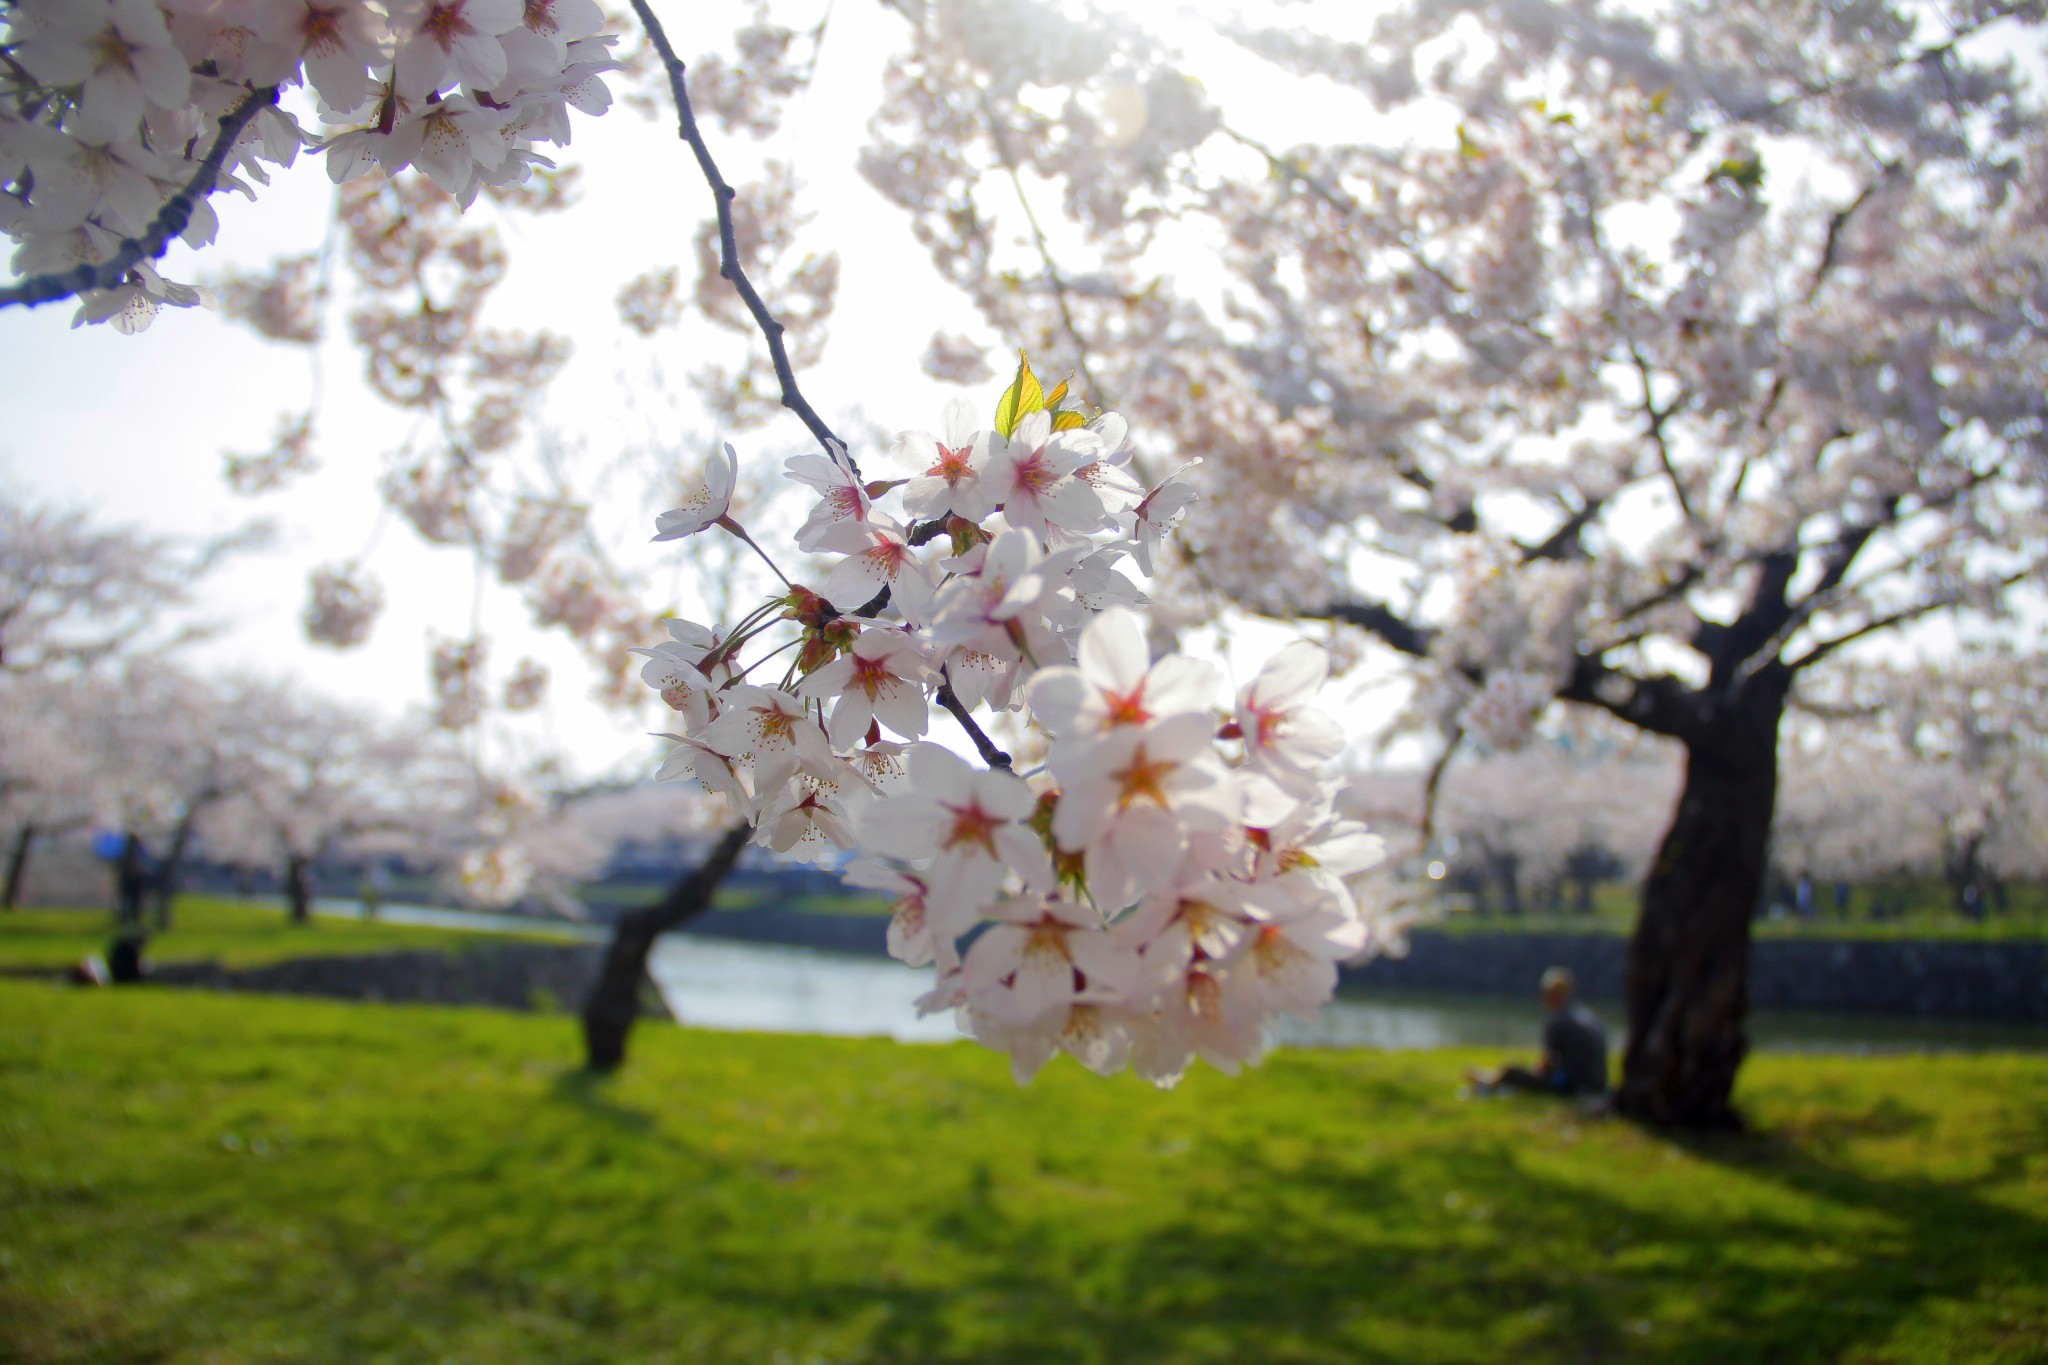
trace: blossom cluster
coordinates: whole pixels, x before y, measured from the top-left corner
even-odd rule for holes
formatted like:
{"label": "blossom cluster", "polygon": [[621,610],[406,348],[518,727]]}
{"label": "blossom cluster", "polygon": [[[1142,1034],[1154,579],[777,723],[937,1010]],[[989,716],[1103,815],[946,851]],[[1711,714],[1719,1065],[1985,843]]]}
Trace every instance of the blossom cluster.
{"label": "blossom cluster", "polygon": [[[569,109],[599,115],[611,101],[601,76],[615,67],[597,0],[16,0],[0,16],[0,227],[17,243],[12,266],[23,277],[107,262],[125,239],[139,239],[188,185],[219,135],[221,118],[253,98],[260,104],[228,152],[217,184],[254,196],[248,181],[268,184],[266,165],[289,167],[304,147],[322,151],[337,183],[380,167],[389,174],[414,166],[467,205],[482,188],[525,181],[533,167],[553,165],[535,147],[570,142]],[[193,306],[205,292],[164,279],[144,260],[120,286],[87,294],[77,319],[140,331],[162,305]],[[324,131],[311,134],[288,108],[269,103],[273,89],[305,86]],[[214,210],[198,195],[178,237],[195,248],[212,241],[218,227]]]}
{"label": "blossom cluster", "polygon": [[[1128,1065],[1157,1084],[1173,1084],[1198,1055],[1226,1071],[1258,1058],[1276,1014],[1314,1012],[1334,990],[1337,963],[1375,948],[1375,925],[1346,880],[1381,861],[1381,840],[1333,811],[1341,729],[1310,704],[1329,670],[1326,653],[1307,641],[1286,646],[1224,708],[1216,666],[1178,653],[1152,660],[1126,557],[1144,572],[1194,496],[1181,470],[1149,490],[1132,475],[1125,421],[1063,407],[1065,384],[1046,394],[1025,363],[986,429],[956,402],[942,434],[905,432],[893,446],[900,475],[868,481],[842,448],[787,460],[787,474],[820,495],[796,542],[827,564],[811,586],[797,584],[727,629],[674,620],[642,672],[682,724],[660,778],[691,778],[724,797],[769,848],[817,860],[859,850],[849,879],[894,898],[890,951],[938,975],[921,1008],[955,1010],[963,1031],[1008,1054],[1021,1081],[1061,1050],[1105,1075]],[[730,511],[738,456],[728,445],[684,504],[657,519],[659,541],[721,527],[752,542]],[[973,720],[975,712],[1024,712],[1044,760],[1020,773]],[[934,741],[935,705],[954,712],[982,760],[974,763]],[[793,650],[772,686],[756,670]]]}

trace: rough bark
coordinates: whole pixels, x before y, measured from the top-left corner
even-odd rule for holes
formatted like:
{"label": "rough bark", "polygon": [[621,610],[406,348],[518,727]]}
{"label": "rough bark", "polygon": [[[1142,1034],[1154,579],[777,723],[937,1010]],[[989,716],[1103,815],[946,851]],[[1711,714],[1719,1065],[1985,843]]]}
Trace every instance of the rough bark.
{"label": "rough bark", "polygon": [[703,862],[656,903],[630,911],[618,918],[602,965],[585,1001],[582,1016],[587,1068],[595,1072],[613,1072],[624,1062],[629,1033],[638,1015],[641,986],[646,976],[648,954],[657,938],[709,909],[715,894],[743,850],[752,832],[748,825],[739,825],[727,831]]}
{"label": "rough bark", "polygon": [[159,931],[172,928],[173,902],[176,896],[198,811],[198,807],[190,807],[180,819],[174,831],[154,888],[154,917]]}
{"label": "rough bark", "polygon": [[1745,1025],[1751,925],[1763,889],[1777,782],[1777,732],[1791,675],[1769,667],[1704,712],[1700,726],[1686,737],[1686,778],[1678,806],[1643,887],[1641,915],[1627,955],[1628,1040],[1616,1105],[1622,1113],[1662,1126],[1697,1129],[1739,1129],[1742,1121],[1730,1102],[1734,1080],[1747,1048]]}
{"label": "rough bark", "polygon": [[303,926],[310,923],[310,904],[313,894],[309,858],[293,854],[288,858],[285,877],[285,887],[291,924]]}
{"label": "rough bark", "polygon": [[31,823],[24,823],[17,831],[8,859],[4,883],[0,888],[0,907],[10,911],[17,909],[20,890],[24,879],[28,856],[36,833],[36,827]]}

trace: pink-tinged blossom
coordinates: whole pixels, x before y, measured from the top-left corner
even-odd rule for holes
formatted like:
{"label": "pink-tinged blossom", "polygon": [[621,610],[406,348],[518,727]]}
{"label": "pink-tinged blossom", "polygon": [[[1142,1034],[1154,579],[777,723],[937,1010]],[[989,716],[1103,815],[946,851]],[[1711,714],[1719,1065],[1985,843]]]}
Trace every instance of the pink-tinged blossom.
{"label": "pink-tinged blossom", "polygon": [[1153,1011],[1134,1027],[1130,1063],[1137,1073],[1160,1088],[1171,1088],[1179,1082],[1193,1058],[1199,1056],[1224,1074],[1233,1075],[1243,1066],[1258,1063],[1266,1049],[1266,1019],[1252,1012],[1226,1010],[1226,975],[1210,964],[1200,963],[1173,974],[1158,993]]}
{"label": "pink-tinged blossom", "polygon": [[797,532],[796,543],[800,549],[813,552],[825,548],[825,540],[835,527],[863,522],[867,519],[871,502],[843,446],[835,442],[830,446],[830,457],[807,453],[789,457],[785,462],[786,476],[819,492],[820,499]]}
{"label": "pink-tinged blossom", "polygon": [[800,696],[823,702],[835,698],[826,732],[834,747],[843,750],[856,746],[876,719],[910,740],[923,737],[930,713],[925,689],[936,681],[911,639],[901,631],[885,628],[871,628],[862,632],[844,653],[810,673],[797,688]]}
{"label": "pink-tinged blossom", "polygon": [[1014,702],[1015,689],[1026,677],[1026,668],[1021,658],[1004,659],[984,651],[969,649],[954,649],[943,658],[943,670],[957,699],[970,710],[984,706],[997,711],[1010,709]]}
{"label": "pink-tinged blossom", "polygon": [[1084,852],[1089,893],[1104,911],[1115,911],[1173,883],[1188,852],[1184,825],[1218,825],[1231,818],[1232,792],[1213,750],[1214,724],[1208,716],[1182,714],[1145,725],[1119,726],[1100,736],[1056,745],[1046,764],[1061,788],[1052,828],[1060,849]]}
{"label": "pink-tinged blossom", "polygon": [[891,899],[891,920],[886,934],[889,954],[913,968],[937,963],[942,972],[957,969],[960,961],[953,937],[937,930],[928,907],[929,885],[921,875],[897,870],[866,859],[849,865],[843,877],[846,884],[881,893]]}
{"label": "pink-tinged blossom", "polygon": [[460,197],[481,176],[499,167],[508,151],[498,131],[504,121],[501,113],[479,107],[465,96],[455,95],[420,109],[392,132],[381,160],[388,175],[410,164],[427,175],[443,190]]}
{"label": "pink-tinged blossom", "polygon": [[1185,515],[1187,509],[1200,496],[1180,476],[1201,461],[1195,460],[1181,467],[1144,497],[1135,508],[1132,534],[1134,541],[1133,556],[1146,576],[1155,574],[1154,558],[1167,536]]}
{"label": "pink-tinged blossom", "polygon": [[92,219],[105,228],[129,234],[142,232],[163,204],[158,182],[172,172],[165,162],[139,142],[133,129],[117,138],[101,139],[75,136],[38,124],[6,125],[16,152],[15,166],[32,176],[38,225],[49,230],[69,229]]}
{"label": "pink-tinged blossom", "polygon": [[820,536],[817,548],[846,555],[818,585],[818,592],[843,610],[850,610],[870,600],[883,586],[890,589],[891,599],[906,621],[918,626],[930,621],[936,592],[931,573],[908,542],[904,528],[885,516],[873,513],[860,521],[842,521],[828,526]]}
{"label": "pink-tinged blossom", "polygon": [[656,541],[676,540],[694,534],[719,521],[728,513],[737,479],[737,456],[731,444],[725,444],[720,455],[715,455],[708,461],[701,477],[687,486],[682,505],[658,516]]}
{"label": "pink-tinged blossom", "polygon": [[713,696],[716,685],[732,675],[729,663],[707,672],[702,665],[722,641],[712,630],[696,623],[673,618],[666,623],[672,639],[649,647],[631,650],[649,659],[642,669],[642,681],[655,688],[666,705],[683,716],[686,729],[694,732],[709,723],[715,711]]}
{"label": "pink-tinged blossom", "polygon": [[1238,694],[1236,716],[1248,760],[1283,786],[1301,795],[1314,792],[1317,782],[1314,770],[1343,751],[1346,737],[1334,720],[1311,704],[1328,676],[1329,652],[1309,641],[1296,641],[1276,653]]}
{"label": "pink-tinged blossom", "polygon": [[1120,938],[1105,930],[1095,912],[1062,897],[1028,897],[1003,901],[986,912],[996,922],[976,939],[965,956],[963,981],[971,1009],[1010,1024],[1028,1025],[1083,998],[1120,998],[1138,981],[1140,963],[1134,950]]}
{"label": "pink-tinged blossom", "polygon": [[835,757],[803,756],[792,776],[764,798],[753,841],[805,861],[818,862],[856,844],[849,816],[858,803],[874,795],[851,765]]}
{"label": "pink-tinged blossom", "polygon": [[1138,506],[1146,495],[1146,490],[1126,469],[1103,458],[1098,458],[1077,468],[1074,476],[1094,491],[1107,516],[1113,517],[1130,512]]}
{"label": "pink-tinged blossom", "polygon": [[1072,555],[1046,556],[1032,533],[1007,529],[982,549],[977,562],[940,588],[931,625],[932,638],[941,648],[979,651],[1007,660],[1022,657],[1036,663],[1064,662],[1064,649],[1050,653],[1057,646],[1046,624],[1046,612],[1060,593],[1058,580],[1072,560]]}
{"label": "pink-tinged blossom", "polygon": [[366,0],[302,0],[285,8],[292,23],[291,39],[300,47],[305,81],[335,110],[351,110],[363,105],[377,85],[369,69],[382,66],[388,59],[386,26]]}
{"label": "pink-tinged blossom", "polygon": [[[1384,862],[1385,841],[1360,822],[1332,817],[1326,796],[1309,801],[1287,800],[1284,815],[1249,831],[1253,858],[1252,879],[1281,891],[1302,911],[1329,907],[1350,916],[1357,907],[1345,880]],[[1278,788],[1260,792],[1255,781],[1247,801],[1247,820],[1263,820],[1281,803]]]}
{"label": "pink-tinged blossom", "polygon": [[393,0],[390,10],[393,31],[399,36],[393,62],[396,88],[410,96],[426,96],[458,82],[467,84],[471,90],[490,90],[506,75],[506,58],[498,36],[520,26],[525,15],[522,0]]}
{"label": "pink-tinged blossom", "polygon": [[550,42],[554,48],[559,68],[571,42],[596,35],[603,26],[604,14],[596,0],[523,0],[522,26],[526,31]]}
{"label": "pink-tinged blossom", "polygon": [[1009,1056],[1012,1074],[1018,1084],[1028,1084],[1052,1057],[1063,1051],[1096,1075],[1113,1076],[1127,1065],[1132,1049],[1135,1021],[1128,1011],[1109,1000],[1079,997],[1031,1022],[1021,1024],[967,1009],[966,1023],[976,1040]]}
{"label": "pink-tinged blossom", "polygon": [[1069,581],[1077,605],[1087,612],[1099,612],[1114,606],[1136,609],[1149,604],[1150,599],[1117,567],[1117,562],[1129,551],[1127,544],[1112,544],[1088,554],[1074,565]]}
{"label": "pink-tinged blossom", "polygon": [[1317,909],[1286,920],[1262,924],[1245,949],[1230,964],[1224,976],[1223,1008],[1227,1015],[1264,1020],[1283,1012],[1309,1017],[1332,997],[1337,983],[1337,963],[1361,953],[1367,945],[1367,931],[1362,919],[1330,909]]}
{"label": "pink-tinged blossom", "polygon": [[292,7],[270,0],[167,0],[162,4],[172,39],[190,66],[211,61],[214,72],[223,80],[260,86],[280,83],[293,74],[298,64],[298,48],[291,31]]}
{"label": "pink-tinged blossom", "polygon": [[724,691],[720,714],[698,736],[704,743],[754,768],[756,796],[764,800],[795,771],[801,761],[822,764],[831,758],[830,748],[816,720],[808,714],[805,702],[779,690],[743,684]]}
{"label": "pink-tinged blossom", "polygon": [[901,432],[889,453],[913,475],[902,492],[906,513],[922,520],[955,515],[978,524],[994,510],[996,502],[982,476],[993,455],[1008,448],[1000,434],[976,426],[974,406],[967,399],[955,399],[947,405],[944,437],[918,431]]}
{"label": "pink-tinged blossom", "polygon": [[743,775],[731,757],[712,748],[698,739],[665,732],[658,736],[676,743],[655,774],[656,781],[691,780],[711,793],[724,797],[736,818],[752,821],[754,815],[754,799]]}
{"label": "pink-tinged blossom", "polygon": [[1001,506],[1007,525],[1045,539],[1051,526],[1082,535],[1102,528],[1106,519],[1103,502],[1093,487],[1075,476],[1076,471],[1098,458],[1100,439],[1081,428],[1053,432],[1050,415],[1040,410],[1022,418],[1003,449],[991,455],[983,477],[990,493]]}
{"label": "pink-tinged blossom", "polygon": [[1052,862],[1042,842],[1026,823],[1035,809],[1035,798],[1022,781],[1007,771],[982,771],[934,743],[918,743],[908,750],[909,791],[874,802],[863,814],[861,832],[868,847],[881,854],[912,860],[935,859],[927,874],[934,902],[948,911],[977,908],[994,901],[1007,870],[1016,874],[1030,887],[1045,888],[1053,884]]}
{"label": "pink-tinged blossom", "polygon": [[1171,655],[1152,665],[1141,620],[1129,610],[1113,608],[1101,612],[1080,636],[1077,667],[1044,668],[1034,676],[1026,691],[1033,714],[1056,737],[1090,738],[1124,726],[1142,727],[1168,716],[1191,714],[1207,718],[1221,677],[1212,665],[1181,655]]}
{"label": "pink-tinged blossom", "polygon": [[173,111],[185,103],[192,87],[188,60],[175,45],[160,8],[151,0],[45,0],[16,7],[12,59],[40,81],[58,87],[80,86],[79,105],[66,131],[103,141],[134,138],[148,106]]}
{"label": "pink-tinged blossom", "polygon": [[906,755],[909,746],[902,742],[883,740],[874,740],[848,753],[848,760],[880,795],[891,795],[909,782]]}

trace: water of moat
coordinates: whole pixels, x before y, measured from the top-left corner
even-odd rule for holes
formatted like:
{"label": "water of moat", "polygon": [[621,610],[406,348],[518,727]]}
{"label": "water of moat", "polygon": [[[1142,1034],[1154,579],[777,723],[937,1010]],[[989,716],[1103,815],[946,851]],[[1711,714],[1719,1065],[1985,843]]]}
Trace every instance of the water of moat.
{"label": "water of moat", "polygon": [[[958,1038],[950,1015],[919,1018],[914,1003],[932,984],[930,970],[909,969],[890,959],[670,933],[658,942],[649,969],[671,1010],[687,1025],[716,1029],[886,1037],[919,1042]],[[1495,996],[1347,988],[1313,1020],[1284,1019],[1278,1029],[1280,1043],[1298,1046],[1355,1046],[1397,1050],[1468,1046],[1529,1050],[1537,1024],[1537,1004]],[[2011,1050],[2048,1051],[2048,1026],[1845,1013],[1759,1011],[1752,1016],[1752,1044],[1760,1051],[1860,1053]],[[407,905],[388,905],[381,914],[388,922],[440,927],[547,933],[571,940],[602,940],[602,927]],[[354,902],[327,901],[316,908],[322,914],[355,918],[361,910]],[[1617,1029],[1619,1007],[1595,1000],[1593,1007]]]}

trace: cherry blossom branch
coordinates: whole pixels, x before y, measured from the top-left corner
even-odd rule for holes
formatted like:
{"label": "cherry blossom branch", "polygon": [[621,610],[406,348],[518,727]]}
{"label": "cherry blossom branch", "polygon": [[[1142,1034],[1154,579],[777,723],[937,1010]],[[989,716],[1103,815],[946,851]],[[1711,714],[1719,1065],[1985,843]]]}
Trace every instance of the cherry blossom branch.
{"label": "cherry blossom branch", "polygon": [[937,700],[959,723],[966,732],[983,761],[991,768],[1011,769],[1011,756],[996,746],[974,720],[966,707],[962,704],[953,690],[948,674],[937,692]]}
{"label": "cherry blossom branch", "polygon": [[1655,403],[1651,369],[1639,346],[1630,341],[1630,354],[1641,381],[1643,400],[1642,410],[1649,424],[1648,433],[1657,451],[1662,469],[1666,475],[1685,521],[1692,530],[1704,540],[1703,529],[1675,465],[1664,430],[1665,423],[1673,411],[1668,407],[1660,410]]}
{"label": "cherry blossom branch", "polygon": [[1025,191],[1017,161],[1010,147],[1007,132],[984,90],[979,101],[993,144],[1023,211],[1054,294],[1055,303],[1064,329],[1075,348],[1077,370],[1097,402],[1102,401],[1103,391],[1088,366],[1088,345],[1081,335],[1070,308],[1068,287],[1051,252],[1047,237]]}
{"label": "cherry blossom branch", "polygon": [[685,83],[685,69],[647,0],[631,0],[631,7],[641,21],[663,64],[679,119],[678,133],[689,145],[714,196],[720,242],[720,275],[734,287],[765,338],[780,388],[781,405],[796,414],[830,457],[834,447],[846,448],[801,393],[783,338],[785,327],[773,315],[740,264],[732,207],[737,192],[724,180],[699,129]]}
{"label": "cherry blossom branch", "polygon": [[262,109],[276,104],[280,88],[272,86],[252,91],[219,120],[220,133],[186,185],[167,200],[140,236],[123,239],[111,258],[98,264],[83,264],[70,271],[32,277],[0,290],[0,306],[14,305],[35,306],[117,286],[138,262],[162,258],[171,241],[186,230],[196,205],[212,194],[225,161],[246,126]]}

